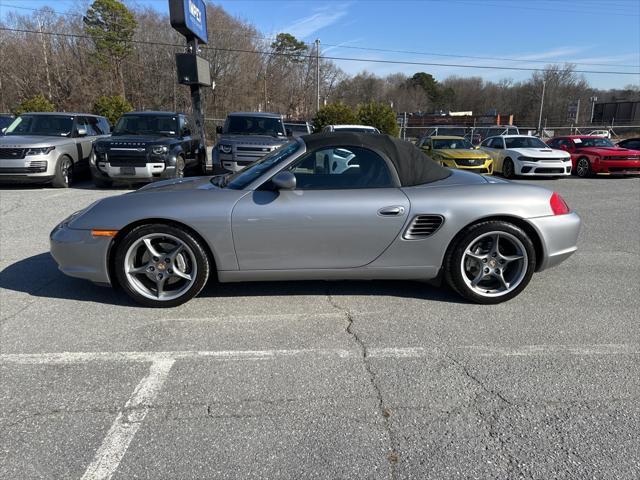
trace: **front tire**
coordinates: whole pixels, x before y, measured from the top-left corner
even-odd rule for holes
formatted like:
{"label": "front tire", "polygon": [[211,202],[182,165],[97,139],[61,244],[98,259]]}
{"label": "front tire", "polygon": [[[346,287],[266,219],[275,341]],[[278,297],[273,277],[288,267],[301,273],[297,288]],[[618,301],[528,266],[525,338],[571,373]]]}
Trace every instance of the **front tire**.
{"label": "front tire", "polygon": [[514,298],[527,286],[534,272],[536,264],[536,253],[532,241],[522,229],[510,223],[502,221],[487,221],[470,226],[457,236],[445,257],[444,270],[445,279],[452,289],[468,300],[481,304],[497,304]]}
{"label": "front tire", "polygon": [[138,227],[129,232],[118,247],[115,258],[115,271],[119,284],[134,301],[147,307],[173,307],[183,304],[195,296],[204,288],[210,273],[210,264],[208,256],[201,242],[183,229],[165,224],[151,224]]}
{"label": "front tire", "polygon": [[56,188],[69,188],[73,181],[73,162],[69,157],[65,156],[58,160],[57,164],[55,168],[55,175],[52,181],[52,186]]}
{"label": "front tire", "polygon": [[591,166],[589,161],[587,157],[582,157],[578,159],[576,165],[576,169],[575,171],[577,176],[583,178],[587,178],[592,176],[592,171]]}
{"label": "front tire", "polygon": [[99,188],[108,188],[112,187],[113,183],[111,180],[107,180],[99,177],[97,176],[92,176],[92,180],[95,186]]}
{"label": "front tire", "polygon": [[515,168],[513,162],[510,158],[508,158],[504,160],[502,168],[502,173],[504,178],[511,179],[515,178]]}

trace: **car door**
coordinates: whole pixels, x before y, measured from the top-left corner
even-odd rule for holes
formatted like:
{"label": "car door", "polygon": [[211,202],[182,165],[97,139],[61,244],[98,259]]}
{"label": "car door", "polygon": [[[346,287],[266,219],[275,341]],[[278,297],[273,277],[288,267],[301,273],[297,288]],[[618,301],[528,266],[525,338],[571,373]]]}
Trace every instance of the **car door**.
{"label": "car door", "polygon": [[494,137],[489,140],[486,150],[494,161],[494,170],[497,170],[498,172],[502,172],[502,168],[504,157],[504,137]]}
{"label": "car door", "polygon": [[[305,154],[288,168],[296,177],[296,189],[275,191],[269,182],[242,198],[236,205],[232,214],[232,228],[237,258],[241,270],[329,269],[360,267],[372,262],[394,241],[405,223],[410,207],[408,198],[399,188],[397,177],[389,162],[377,153],[363,147],[324,148]],[[351,153],[350,167],[340,173],[331,172],[334,155],[343,156],[346,149]]]}

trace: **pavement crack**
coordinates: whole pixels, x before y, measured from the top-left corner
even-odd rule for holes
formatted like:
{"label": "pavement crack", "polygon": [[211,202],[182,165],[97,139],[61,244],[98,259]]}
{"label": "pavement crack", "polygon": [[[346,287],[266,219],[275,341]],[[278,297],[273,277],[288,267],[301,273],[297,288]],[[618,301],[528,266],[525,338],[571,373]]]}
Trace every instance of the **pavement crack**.
{"label": "pavement crack", "polygon": [[379,412],[382,418],[382,423],[388,439],[388,449],[387,460],[390,471],[390,476],[393,480],[397,478],[397,465],[399,461],[399,455],[396,449],[397,441],[391,425],[391,420],[392,410],[385,405],[383,396],[379,385],[377,376],[371,364],[367,346],[354,329],[355,320],[352,312],[348,309],[339,305],[327,289],[327,299],[331,306],[343,314],[347,323],[345,331],[354,341],[359,348],[362,360],[375,396]]}

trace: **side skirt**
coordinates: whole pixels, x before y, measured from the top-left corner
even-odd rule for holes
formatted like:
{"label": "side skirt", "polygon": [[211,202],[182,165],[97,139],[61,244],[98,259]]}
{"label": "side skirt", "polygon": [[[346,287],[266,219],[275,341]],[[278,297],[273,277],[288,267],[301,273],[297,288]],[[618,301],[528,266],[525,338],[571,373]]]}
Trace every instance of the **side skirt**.
{"label": "side skirt", "polygon": [[303,269],[287,270],[258,270],[236,271],[218,271],[219,282],[225,283],[230,282],[296,280],[381,280],[385,279],[406,280],[431,280],[437,278],[440,267],[422,266],[420,267],[389,267],[342,269],[319,269],[307,270]]}

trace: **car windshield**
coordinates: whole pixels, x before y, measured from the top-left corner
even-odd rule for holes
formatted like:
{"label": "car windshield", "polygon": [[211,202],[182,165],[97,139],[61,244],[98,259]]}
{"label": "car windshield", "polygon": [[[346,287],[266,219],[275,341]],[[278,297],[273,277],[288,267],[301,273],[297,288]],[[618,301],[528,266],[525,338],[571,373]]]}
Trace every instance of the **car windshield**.
{"label": "car windshield", "polygon": [[212,178],[212,183],[222,187],[239,190],[244,188],[259,177],[268,170],[277,164],[285,160],[291,155],[297,151],[300,145],[297,141],[293,141],[288,143],[257,161],[247,166],[238,172],[221,177],[219,176]]}
{"label": "car windshield", "polygon": [[74,117],[61,115],[20,115],[6,128],[5,135],[24,135],[47,136],[70,136],[72,130]]}
{"label": "car windshield", "polygon": [[610,147],[610,148],[614,147],[613,143],[609,139],[598,137],[584,137],[573,140],[577,147]]}
{"label": "car windshield", "polygon": [[280,137],[284,137],[286,133],[281,119],[276,117],[244,116],[235,115],[228,117],[223,133],[237,135],[266,135]]}
{"label": "car windshield", "polygon": [[523,148],[550,148],[546,144],[539,139],[535,137],[516,137],[510,138],[505,138],[506,149]]}
{"label": "car windshield", "polygon": [[178,129],[178,121],[177,116],[165,115],[125,115],[120,118],[112,132],[112,136],[127,135],[152,135],[175,136]]}
{"label": "car windshield", "polygon": [[473,149],[472,144],[468,140],[464,139],[433,139],[433,149]]}

